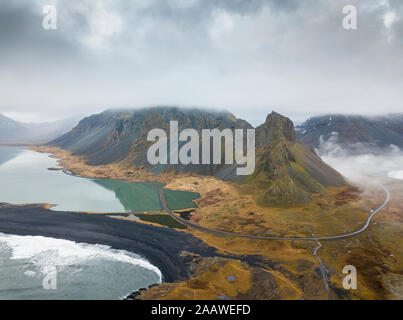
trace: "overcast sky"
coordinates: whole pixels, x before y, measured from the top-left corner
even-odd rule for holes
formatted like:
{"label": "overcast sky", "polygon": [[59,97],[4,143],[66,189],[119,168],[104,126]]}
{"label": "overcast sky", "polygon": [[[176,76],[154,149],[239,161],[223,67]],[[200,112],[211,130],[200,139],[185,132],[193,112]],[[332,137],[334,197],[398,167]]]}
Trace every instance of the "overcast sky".
{"label": "overcast sky", "polygon": [[[23,121],[43,121],[83,113],[90,114],[114,107],[139,107],[153,105],[177,105],[226,109],[254,124],[262,123],[272,109],[298,120],[315,114],[332,113],[372,113],[403,112],[403,0],[132,0],[13,0],[0,3],[0,112]],[[348,4],[356,5],[358,12],[358,30],[344,30],[342,23],[344,16],[342,9]],[[42,28],[43,5],[55,5],[57,9],[57,30],[46,30]]]}

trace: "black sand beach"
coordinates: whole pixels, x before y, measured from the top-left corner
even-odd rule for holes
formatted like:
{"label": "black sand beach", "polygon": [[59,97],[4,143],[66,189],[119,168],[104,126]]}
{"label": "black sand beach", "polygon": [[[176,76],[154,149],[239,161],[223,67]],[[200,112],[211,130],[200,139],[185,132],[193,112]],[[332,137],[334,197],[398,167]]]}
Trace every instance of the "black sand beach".
{"label": "black sand beach", "polygon": [[126,250],[141,255],[161,270],[165,281],[172,282],[185,279],[189,276],[189,267],[180,256],[181,251],[191,252],[205,256],[215,256],[215,248],[210,247],[200,240],[188,234],[170,229],[133,222],[112,219],[102,215],[94,215],[52,211],[39,206],[15,206],[0,204],[0,232],[8,234],[20,235],[43,236],[93,244],[108,245],[115,249]]}

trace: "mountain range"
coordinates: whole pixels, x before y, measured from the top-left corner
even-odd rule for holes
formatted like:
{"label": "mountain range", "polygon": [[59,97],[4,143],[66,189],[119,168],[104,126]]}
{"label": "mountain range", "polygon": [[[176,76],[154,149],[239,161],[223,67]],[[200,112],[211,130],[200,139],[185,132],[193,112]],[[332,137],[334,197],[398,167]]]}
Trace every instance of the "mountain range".
{"label": "mountain range", "polygon": [[194,109],[184,109],[173,107],[155,107],[146,109],[132,110],[108,110],[102,113],[88,117],[80,121],[78,125],[69,132],[49,144],[53,146],[57,146],[70,151],[76,155],[84,157],[89,165],[101,165],[115,163],[122,164],[128,168],[144,169],[154,174],[175,173],[211,175],[226,181],[250,184],[258,187],[258,200],[263,205],[273,205],[294,204],[308,202],[314,193],[325,193],[328,186],[340,186],[345,184],[343,177],[319,158],[312,149],[298,142],[292,121],[274,112],[268,115],[266,121],[256,129],[256,170],[251,176],[236,176],[236,164],[232,165],[197,165],[167,164],[151,165],[147,160],[147,151],[151,144],[146,138],[149,131],[156,128],[161,128],[168,132],[170,121],[178,121],[180,131],[187,128],[195,129],[200,133],[202,129],[249,129],[253,128],[247,121],[236,118],[233,114],[226,112],[218,112]]}
{"label": "mountain range", "polygon": [[343,154],[346,152],[353,154],[370,153],[381,153],[392,148],[396,148],[403,149],[403,114],[397,114],[369,117],[357,115],[345,115],[334,114],[322,116],[313,117],[304,122],[296,127],[297,137],[298,140],[318,150],[321,155],[329,153],[336,155],[339,153]]}
{"label": "mountain range", "polygon": [[0,143],[5,144],[27,144],[46,143],[58,137],[72,129],[78,123],[82,116],[76,116],[52,122],[36,123],[25,123],[14,120],[1,114],[0,115]]}

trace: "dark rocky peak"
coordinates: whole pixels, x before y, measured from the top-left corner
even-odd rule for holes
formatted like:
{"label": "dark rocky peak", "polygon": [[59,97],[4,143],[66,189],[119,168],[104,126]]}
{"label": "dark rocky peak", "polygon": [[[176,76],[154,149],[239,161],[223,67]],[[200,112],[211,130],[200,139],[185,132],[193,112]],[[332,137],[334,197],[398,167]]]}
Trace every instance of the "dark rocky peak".
{"label": "dark rocky peak", "polygon": [[262,146],[268,143],[286,141],[293,143],[296,141],[296,134],[294,128],[293,122],[288,118],[281,115],[273,111],[273,112],[268,115],[264,124],[263,124],[256,129],[257,141],[257,146]]}

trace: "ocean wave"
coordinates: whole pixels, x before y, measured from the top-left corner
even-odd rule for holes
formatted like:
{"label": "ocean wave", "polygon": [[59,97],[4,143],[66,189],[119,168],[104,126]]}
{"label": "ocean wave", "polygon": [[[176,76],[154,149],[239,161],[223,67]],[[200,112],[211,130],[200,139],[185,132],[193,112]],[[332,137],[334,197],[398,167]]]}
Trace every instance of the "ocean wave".
{"label": "ocean wave", "polygon": [[0,250],[10,250],[11,254],[10,258],[15,260],[26,259],[38,267],[43,273],[49,266],[55,266],[60,270],[64,267],[82,263],[87,260],[96,259],[103,259],[111,261],[116,261],[133,265],[149,270],[158,275],[160,283],[162,280],[162,273],[158,268],[145,259],[136,254],[123,250],[114,249],[109,246],[95,244],[79,243],[72,241],[39,236],[19,236],[0,233]]}

